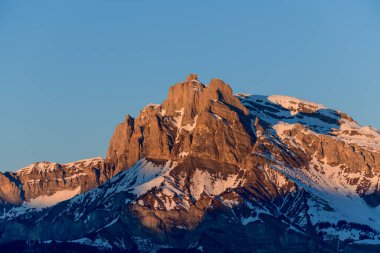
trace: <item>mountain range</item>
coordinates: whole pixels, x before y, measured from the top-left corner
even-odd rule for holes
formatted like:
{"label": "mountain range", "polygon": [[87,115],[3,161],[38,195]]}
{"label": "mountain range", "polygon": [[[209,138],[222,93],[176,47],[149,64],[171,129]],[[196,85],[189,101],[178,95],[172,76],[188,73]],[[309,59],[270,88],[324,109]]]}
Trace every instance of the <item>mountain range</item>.
{"label": "mountain range", "polygon": [[17,171],[0,174],[0,252],[242,252],[380,252],[380,132],[369,126],[362,127],[347,114],[315,103],[287,96],[267,96],[243,94],[234,94],[230,86],[220,79],[212,79],[208,85],[201,83],[196,74],[190,74],[185,81],[170,87],[168,96],[162,104],[150,104],[141,111],[138,117],[127,116],[116,128],[110,141],[106,158],[94,158],[66,164],[39,162]]}

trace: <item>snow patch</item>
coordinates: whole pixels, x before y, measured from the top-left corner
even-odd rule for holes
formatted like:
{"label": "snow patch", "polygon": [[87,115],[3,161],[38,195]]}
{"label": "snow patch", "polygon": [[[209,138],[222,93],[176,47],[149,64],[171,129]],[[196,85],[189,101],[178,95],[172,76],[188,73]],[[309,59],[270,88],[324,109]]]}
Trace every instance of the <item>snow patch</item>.
{"label": "snow patch", "polygon": [[194,129],[196,125],[198,116],[195,116],[194,121],[194,123],[192,124],[188,124],[180,128],[181,131],[183,129],[189,132],[192,132]]}
{"label": "snow patch", "polygon": [[185,157],[189,155],[189,152],[181,152],[179,155],[180,159],[181,158]]}
{"label": "snow patch", "polygon": [[197,200],[199,200],[203,192],[204,193],[210,196],[216,196],[222,193],[229,188],[234,188],[238,186],[241,180],[237,180],[237,175],[229,175],[226,179],[221,175],[212,175],[208,172],[200,169],[196,169],[191,179],[190,191],[192,196]]}
{"label": "snow patch", "polygon": [[52,206],[58,203],[72,198],[77,195],[81,192],[81,188],[80,186],[76,188],[71,190],[65,190],[59,191],[49,196],[47,195],[43,195],[33,199],[27,202],[24,202],[24,205],[28,207],[35,208],[44,208]]}
{"label": "snow patch", "polygon": [[110,250],[113,248],[111,244],[106,240],[101,238],[98,238],[94,240],[92,240],[88,238],[83,238],[79,239],[70,241],[68,242],[73,243],[85,245],[97,247],[97,248]]}
{"label": "snow patch", "polygon": [[175,124],[174,124],[177,129],[180,129],[182,125],[182,121],[184,113],[184,108],[182,108],[182,109],[175,112],[179,114],[180,115],[173,118],[175,122]]}
{"label": "snow patch", "polygon": [[261,221],[261,220],[258,216],[258,215],[255,217],[241,218],[241,221],[242,225],[246,226],[247,225],[250,223],[256,222],[257,221]]}

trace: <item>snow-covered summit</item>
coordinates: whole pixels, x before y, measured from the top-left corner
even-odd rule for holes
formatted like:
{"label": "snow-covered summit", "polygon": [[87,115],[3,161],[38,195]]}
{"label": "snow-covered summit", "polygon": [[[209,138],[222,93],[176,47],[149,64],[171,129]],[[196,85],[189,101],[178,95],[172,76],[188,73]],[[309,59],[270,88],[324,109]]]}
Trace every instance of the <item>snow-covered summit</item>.
{"label": "snow-covered summit", "polygon": [[274,127],[278,128],[282,127],[291,128],[298,124],[304,125],[313,131],[317,133],[332,135],[338,139],[348,144],[356,145],[373,151],[380,152],[380,136],[379,131],[372,127],[368,126],[361,126],[345,113],[334,109],[331,109],[323,105],[300,99],[288,96],[276,95],[268,96],[241,94],[237,94],[243,104],[249,108],[253,116],[259,117],[262,121],[267,123]]}

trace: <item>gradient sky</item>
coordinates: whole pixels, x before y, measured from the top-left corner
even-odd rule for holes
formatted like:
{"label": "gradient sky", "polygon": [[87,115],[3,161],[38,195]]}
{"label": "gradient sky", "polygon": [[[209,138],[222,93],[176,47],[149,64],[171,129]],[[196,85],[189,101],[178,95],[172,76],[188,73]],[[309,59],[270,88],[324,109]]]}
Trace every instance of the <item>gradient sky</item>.
{"label": "gradient sky", "polygon": [[304,98],[344,111],[352,116],[362,125],[370,124],[380,129],[380,0],[304,1],[254,1],[194,0],[190,1],[142,0],[67,0],[63,1],[41,0],[0,0],[0,171],[15,170],[36,161],[68,162],[90,157],[104,156],[114,128],[128,113],[135,116],[148,103],[159,103],[163,101],[170,85],[183,80],[191,72],[198,73],[202,82],[207,83],[213,77],[221,78],[231,85],[234,91],[255,94],[283,94]]}

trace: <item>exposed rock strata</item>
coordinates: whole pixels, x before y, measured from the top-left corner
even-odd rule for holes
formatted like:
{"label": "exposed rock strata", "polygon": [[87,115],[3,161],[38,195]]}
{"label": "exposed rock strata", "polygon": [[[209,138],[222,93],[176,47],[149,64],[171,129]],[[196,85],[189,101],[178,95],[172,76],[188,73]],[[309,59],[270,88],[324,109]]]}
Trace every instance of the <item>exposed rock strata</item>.
{"label": "exposed rock strata", "polygon": [[37,162],[14,173],[0,173],[0,199],[5,203],[15,205],[19,205],[30,202],[34,199],[41,197],[48,197],[63,191],[72,191],[79,188],[78,193],[82,193],[95,188],[99,186],[110,179],[111,175],[105,164],[104,159],[96,158],[66,164],[62,164],[46,162]]}

